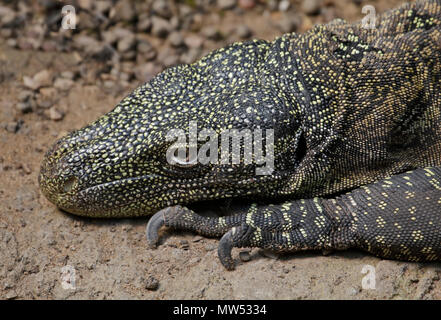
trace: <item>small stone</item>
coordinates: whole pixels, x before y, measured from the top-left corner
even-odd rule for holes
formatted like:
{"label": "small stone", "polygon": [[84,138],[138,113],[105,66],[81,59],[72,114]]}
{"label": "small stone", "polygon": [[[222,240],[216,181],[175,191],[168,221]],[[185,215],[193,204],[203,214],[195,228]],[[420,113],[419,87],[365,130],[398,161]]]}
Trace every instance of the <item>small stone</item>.
{"label": "small stone", "polygon": [[217,0],[217,4],[220,9],[226,10],[234,8],[236,5],[237,0]]}
{"label": "small stone", "polygon": [[182,63],[190,64],[197,60],[200,57],[201,53],[201,49],[195,48],[191,48],[191,49],[186,52],[186,53],[182,55],[180,59]]}
{"label": "small stone", "polygon": [[17,298],[18,296],[15,290],[12,290],[8,292],[5,297],[7,300],[11,300]]}
{"label": "small stone", "polygon": [[222,36],[220,32],[217,28],[212,26],[207,26],[209,27],[205,27],[202,31],[202,34],[207,38],[211,40],[215,40],[215,41],[223,39],[222,38]]}
{"label": "small stone", "polygon": [[19,101],[24,102],[30,101],[28,100],[33,96],[33,92],[29,90],[24,90],[20,92],[18,96]]}
{"label": "small stone", "polygon": [[301,7],[303,12],[308,15],[314,15],[319,13],[320,8],[321,4],[321,0],[303,0]]}
{"label": "small stone", "polygon": [[95,10],[100,13],[103,14],[107,13],[112,8],[112,4],[111,0],[98,0],[96,1],[95,2]]}
{"label": "small stone", "polygon": [[250,29],[249,29],[247,25],[246,25],[243,24],[238,26],[236,32],[239,37],[243,39],[248,38],[252,35],[252,33]]}
{"label": "small stone", "polygon": [[75,74],[71,71],[64,71],[62,72],[61,72],[60,76],[65,79],[68,79],[73,80],[75,78]]}
{"label": "small stone", "polygon": [[172,12],[169,5],[167,1],[161,0],[157,0],[153,2],[152,8],[153,12],[160,16],[164,18],[169,18],[172,16]]}
{"label": "small stone", "polygon": [[14,121],[12,122],[8,122],[5,127],[6,131],[10,132],[11,133],[16,133],[19,129],[19,123]]}
{"label": "small stone", "polygon": [[24,113],[28,113],[32,111],[32,105],[27,101],[25,102],[19,102],[16,106],[17,110],[24,114]]}
{"label": "small stone", "polygon": [[163,63],[165,67],[170,67],[175,65],[179,63],[179,58],[178,56],[173,54],[174,55],[167,56],[163,59],[162,63]]}
{"label": "small stone", "polygon": [[150,276],[146,279],[145,284],[145,288],[148,290],[154,291],[158,289],[159,285],[159,281],[155,278],[151,276]]}
{"label": "small stone", "polygon": [[183,250],[187,250],[189,248],[189,244],[187,240],[183,239],[184,240],[180,240],[179,245],[180,243],[180,248],[185,249]]}
{"label": "small stone", "polygon": [[216,245],[209,243],[210,244],[206,244],[204,248],[207,252],[210,251],[212,251],[216,249]]}
{"label": "small stone", "polygon": [[254,8],[256,4],[255,0],[239,0],[238,2],[238,6],[243,9],[248,10]]}
{"label": "small stone", "polygon": [[152,60],[156,58],[157,53],[154,47],[146,40],[140,40],[138,43],[137,48],[138,52],[142,53],[143,56],[146,61],[148,61]]}
{"label": "small stone", "polygon": [[54,107],[53,107],[49,109],[47,114],[49,118],[50,119],[54,121],[59,121],[63,119],[64,118],[64,114]]}
{"label": "small stone", "polygon": [[239,257],[241,261],[246,262],[250,261],[251,259],[250,252],[248,251],[242,251],[239,253]]}
{"label": "small stone", "polygon": [[131,35],[123,38],[118,41],[117,46],[117,50],[122,53],[128,52],[129,51],[135,47],[136,43],[136,39],[134,35],[132,33]]}
{"label": "small stone", "polygon": [[287,14],[282,17],[282,18],[278,23],[278,27],[281,32],[285,33],[289,33],[297,31],[298,28],[301,24],[301,18],[299,15],[295,14]]}
{"label": "small stone", "polygon": [[42,70],[36,74],[31,78],[32,77],[24,76],[23,78],[23,82],[26,87],[33,90],[36,90],[42,87],[46,87],[51,85],[52,83],[52,76],[48,70]]}
{"label": "small stone", "polygon": [[290,6],[290,1],[288,0],[284,0],[280,1],[278,8],[280,12],[281,11],[284,12],[288,10]]}
{"label": "small stone", "polygon": [[146,32],[150,30],[152,25],[152,21],[149,16],[145,15],[140,15],[138,19],[139,19],[136,29],[141,32]]}
{"label": "small stone", "polygon": [[152,19],[152,29],[151,31],[154,36],[165,38],[171,31],[172,27],[169,22],[170,21],[165,20],[165,19],[154,16]]}
{"label": "small stone", "polygon": [[181,33],[176,31],[174,31],[169,35],[168,40],[169,40],[171,45],[175,47],[179,47],[183,45],[184,43],[184,39]]}
{"label": "small stone", "polygon": [[62,91],[66,91],[70,90],[73,86],[74,85],[74,81],[70,79],[62,78],[57,78],[54,83],[54,87]]}
{"label": "small stone", "polygon": [[8,39],[7,42],[8,46],[12,47],[13,48],[17,47],[17,40],[15,39]]}
{"label": "small stone", "polygon": [[115,20],[118,21],[125,21],[129,22],[135,19],[136,15],[135,8],[134,4],[130,1],[124,0],[126,1],[118,1],[115,6],[111,9],[110,17]]}
{"label": "small stone", "polygon": [[196,35],[191,35],[187,37],[184,40],[185,45],[189,47],[190,48],[201,48],[203,44],[204,39],[203,38]]}
{"label": "small stone", "polygon": [[194,236],[192,240],[192,242],[198,242],[204,239],[203,238],[203,237],[196,235],[198,236]]}
{"label": "small stone", "polygon": [[155,75],[161,71],[161,68],[157,65],[151,62],[134,67],[134,73],[137,80],[143,82],[147,82],[152,79]]}

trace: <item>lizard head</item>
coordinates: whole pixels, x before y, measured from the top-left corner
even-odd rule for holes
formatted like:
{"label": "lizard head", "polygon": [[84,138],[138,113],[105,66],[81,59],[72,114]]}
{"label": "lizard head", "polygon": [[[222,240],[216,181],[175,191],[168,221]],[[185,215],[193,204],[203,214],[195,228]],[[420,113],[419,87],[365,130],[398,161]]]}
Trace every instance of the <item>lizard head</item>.
{"label": "lizard head", "polygon": [[[205,200],[244,196],[252,194],[273,195],[277,186],[296,161],[294,149],[299,139],[296,129],[300,125],[290,112],[289,100],[277,84],[277,72],[268,67],[269,43],[264,40],[235,44],[213,52],[193,64],[177,66],[164,71],[122,100],[114,109],[91,124],[62,138],[53,145],[46,154],[42,164],[39,181],[42,192],[48,199],[62,209],[75,214],[99,217],[120,217],[152,214],[162,208],[177,204],[185,204]],[[253,142],[261,139],[263,162],[258,165],[252,148],[251,163],[245,160],[245,154],[249,155],[249,133]],[[229,142],[224,141],[230,148],[222,163],[222,139],[226,132],[231,134]],[[235,130],[239,133],[239,149],[233,149]],[[232,159],[232,155],[242,155],[237,162]],[[192,140],[192,132],[196,132],[197,138]]]}

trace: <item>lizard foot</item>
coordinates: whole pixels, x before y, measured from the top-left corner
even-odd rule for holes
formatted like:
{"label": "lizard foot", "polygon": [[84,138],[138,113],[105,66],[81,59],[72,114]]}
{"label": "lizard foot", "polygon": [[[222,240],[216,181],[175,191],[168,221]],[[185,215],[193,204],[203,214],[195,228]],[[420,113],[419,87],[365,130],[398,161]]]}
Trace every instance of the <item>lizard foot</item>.
{"label": "lizard foot", "polygon": [[147,225],[146,230],[146,235],[148,246],[151,248],[156,248],[159,240],[158,230],[163,226],[166,226],[173,220],[182,216],[182,214],[186,212],[185,208],[181,206],[174,206],[172,207],[168,207],[161,210],[154,214],[150,219]]}
{"label": "lizard foot", "polygon": [[233,247],[245,247],[251,245],[251,242],[256,230],[255,228],[245,224],[238,227],[234,227],[227,232],[221,239],[219,243],[218,250],[218,256],[222,265],[228,270],[235,270],[235,264],[233,259],[231,253]]}

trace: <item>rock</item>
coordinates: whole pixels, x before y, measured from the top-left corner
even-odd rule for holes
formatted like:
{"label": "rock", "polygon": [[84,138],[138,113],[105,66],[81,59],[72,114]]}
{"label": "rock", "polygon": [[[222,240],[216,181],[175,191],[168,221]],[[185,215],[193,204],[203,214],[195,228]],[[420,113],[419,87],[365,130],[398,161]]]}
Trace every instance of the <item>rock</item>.
{"label": "rock", "polygon": [[65,79],[69,79],[72,80],[76,77],[75,76],[74,72],[70,71],[65,71],[61,72],[60,76]]}
{"label": "rock", "polygon": [[284,33],[288,33],[297,31],[297,30],[301,24],[301,18],[299,15],[295,14],[287,14],[282,17],[282,19],[278,22],[278,26],[277,24],[279,30]]}
{"label": "rock", "polygon": [[161,71],[161,68],[155,64],[151,62],[150,63],[146,63],[135,67],[134,72],[136,79],[142,82],[147,82],[155,76],[155,75]]}
{"label": "rock", "polygon": [[219,30],[215,27],[211,26],[207,26],[202,30],[202,34],[208,39],[217,41],[222,39],[222,36]]}
{"label": "rock", "polygon": [[117,2],[117,3],[111,10],[110,14],[110,18],[116,21],[124,21],[129,22],[135,19],[136,18],[136,14],[133,2],[128,0],[125,0],[121,1],[121,0]]}
{"label": "rock", "polygon": [[202,47],[204,39],[202,37],[195,35],[190,35],[184,39],[184,42],[187,47],[191,48],[195,48],[197,49]]}
{"label": "rock", "polygon": [[19,101],[23,102],[27,102],[33,96],[33,92],[29,90],[22,90],[18,95],[18,97]]}
{"label": "rock", "polygon": [[159,285],[159,281],[155,278],[152,276],[150,276],[146,279],[145,284],[145,288],[148,290],[154,291],[158,289]]}
{"label": "rock", "polygon": [[208,243],[210,244],[206,244],[204,248],[207,252],[210,251],[216,250],[217,246],[214,244]]}
{"label": "rock", "polygon": [[149,16],[145,14],[141,14],[138,18],[137,29],[140,32],[146,32],[150,30],[152,25],[152,21]]}
{"label": "rock", "polygon": [[242,24],[237,27],[236,32],[239,37],[243,39],[248,38],[252,35],[252,33],[250,29],[249,29],[247,25],[243,24]]}
{"label": "rock", "polygon": [[129,51],[135,47],[136,43],[136,37],[132,34],[129,35],[119,40],[117,44],[117,49],[120,53],[124,53]]}
{"label": "rock", "polygon": [[155,59],[157,54],[155,48],[151,45],[149,41],[142,39],[143,40],[139,40],[137,47],[137,51],[142,54],[145,60],[148,61]]}
{"label": "rock", "polygon": [[280,1],[278,8],[280,12],[281,11],[284,12],[288,10],[290,6],[290,4],[289,0],[284,0]]}
{"label": "rock", "polygon": [[239,257],[241,261],[246,262],[250,261],[251,259],[250,252],[248,251],[242,251],[239,253]]}
{"label": "rock", "polygon": [[175,65],[179,63],[179,57],[177,55],[173,54],[172,55],[166,56],[162,61],[165,67],[170,67]]}
{"label": "rock", "polygon": [[58,121],[63,119],[64,118],[64,114],[54,107],[53,107],[49,109],[47,113],[46,113],[49,118],[50,119],[54,121]]}
{"label": "rock", "polygon": [[74,81],[70,79],[62,78],[57,78],[54,83],[54,87],[62,91],[66,91],[70,90],[73,86],[74,85]]}
{"label": "rock", "polygon": [[99,0],[95,1],[95,10],[101,14],[105,14],[109,12],[113,5],[111,0]]}
{"label": "rock", "polygon": [[165,20],[165,19],[154,16],[152,19],[152,29],[151,31],[154,36],[161,37],[165,37],[171,32],[172,28],[172,27],[169,22],[170,21]]}
{"label": "rock", "polygon": [[19,122],[14,121],[12,122],[8,122],[5,126],[6,131],[10,132],[11,133],[16,133],[19,129],[20,125]]}
{"label": "rock", "polygon": [[303,0],[302,3],[301,7],[303,12],[308,15],[314,15],[319,13],[322,0]]}
{"label": "rock", "polygon": [[32,105],[27,101],[25,102],[19,102],[16,106],[17,110],[24,114],[24,113],[28,113],[32,111]]}
{"label": "rock", "polygon": [[37,106],[41,108],[46,109],[50,108],[57,100],[58,98],[58,94],[56,89],[52,87],[50,88],[42,88],[39,90],[39,94],[37,94],[36,99]]}
{"label": "rock", "polygon": [[171,45],[175,47],[179,47],[183,45],[184,43],[184,38],[180,32],[174,31],[169,35],[168,40],[169,40]]}
{"label": "rock", "polygon": [[189,248],[189,244],[187,240],[183,239],[184,240],[180,240],[179,244],[181,249],[188,250]]}
{"label": "rock", "polygon": [[35,74],[32,78],[30,77],[24,76],[23,78],[23,82],[25,86],[33,90],[36,90],[42,87],[46,87],[52,85],[52,77],[51,73],[47,70],[43,70]]}
{"label": "rock", "polygon": [[172,12],[171,10],[168,2],[163,0],[158,0],[153,2],[152,9],[154,13],[164,18],[168,19],[172,16]]}
{"label": "rock", "polygon": [[198,235],[197,235],[193,237],[192,242],[198,242],[204,239],[202,238],[204,237],[202,237]]}
{"label": "rock", "polygon": [[79,7],[83,9],[90,10],[92,9],[93,1],[91,0],[77,0]]}
{"label": "rock", "polygon": [[181,56],[180,60],[184,63],[189,64],[194,62],[199,58],[201,54],[201,50],[197,48],[192,48],[189,50]]}
{"label": "rock", "polygon": [[226,10],[234,8],[236,5],[237,0],[217,0],[217,4],[220,9]]}
{"label": "rock", "polygon": [[238,6],[243,9],[248,10],[254,8],[256,4],[255,0],[239,0],[238,2]]}

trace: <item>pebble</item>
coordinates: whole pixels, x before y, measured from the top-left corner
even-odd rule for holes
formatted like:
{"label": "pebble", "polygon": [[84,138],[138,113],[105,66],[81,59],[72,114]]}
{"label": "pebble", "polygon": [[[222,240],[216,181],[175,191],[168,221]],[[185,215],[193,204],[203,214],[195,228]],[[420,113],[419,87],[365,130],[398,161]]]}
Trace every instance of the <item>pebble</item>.
{"label": "pebble", "polygon": [[18,95],[18,97],[19,101],[23,102],[27,102],[33,96],[33,92],[29,90],[22,90]]}
{"label": "pebble", "polygon": [[48,110],[47,114],[49,118],[50,119],[54,121],[59,121],[63,119],[64,118],[64,114],[57,109],[58,108],[53,107]]}
{"label": "pebble", "polygon": [[241,261],[246,262],[250,261],[251,260],[251,256],[249,251],[242,251],[239,253],[239,257]]}
{"label": "pebble", "polygon": [[234,8],[236,5],[237,0],[217,0],[217,4],[220,9],[226,10]]}
{"label": "pebble", "polygon": [[314,15],[319,13],[320,7],[322,3],[322,0],[303,0],[302,3],[301,7],[303,12],[308,15]]}
{"label": "pebble", "polygon": [[159,281],[155,278],[152,276],[150,276],[146,279],[145,284],[145,288],[148,290],[154,291],[158,289],[159,285]]}
{"label": "pebble", "polygon": [[23,82],[24,86],[30,89],[35,90],[36,90],[42,87],[49,86],[52,84],[52,77],[51,73],[47,70],[42,70],[34,75],[32,78],[27,76],[23,76]]}
{"label": "pebble", "polygon": [[6,131],[10,132],[11,133],[15,133],[19,130],[19,126],[20,128],[19,122],[13,121],[12,122],[8,122],[5,127]]}
{"label": "pebble", "polygon": [[131,33],[127,35],[129,36],[124,37],[118,41],[117,45],[117,49],[120,53],[124,53],[129,51],[135,47],[136,43],[136,37]]}
{"label": "pebble", "polygon": [[141,53],[146,61],[149,61],[155,59],[157,55],[157,53],[154,47],[146,40],[140,40],[138,43],[137,47],[137,51]]}
{"label": "pebble", "polygon": [[21,102],[17,103],[16,107],[20,112],[24,114],[24,113],[28,113],[32,111],[32,105],[27,101],[23,102]]}
{"label": "pebble", "polygon": [[180,247],[181,248],[185,250],[188,250],[189,246],[189,244],[187,240],[183,239],[182,241],[181,239],[179,243]]}
{"label": "pebble", "polygon": [[54,87],[62,91],[67,91],[71,89],[74,85],[74,81],[70,79],[64,78],[57,78],[54,83]]}
{"label": "pebble", "polygon": [[162,17],[167,19],[171,17],[172,16],[172,12],[169,5],[167,1],[161,0],[157,0],[153,2],[152,8],[153,12]]}
{"label": "pebble", "polygon": [[256,4],[255,0],[239,0],[238,2],[238,6],[241,8],[246,10],[254,8]]}
{"label": "pebble", "polygon": [[219,30],[215,27],[211,26],[207,26],[202,30],[202,34],[207,38],[211,40],[221,40],[222,38],[222,36]]}
{"label": "pebble", "polygon": [[248,26],[244,24],[242,24],[237,27],[236,32],[239,37],[243,39],[248,38],[252,35],[252,33]]}
{"label": "pebble", "polygon": [[124,21],[128,22],[134,20],[136,17],[136,13],[134,4],[130,1],[126,0],[128,1],[118,1],[115,6],[111,9],[110,14],[109,13],[110,18],[116,21]]}
{"label": "pebble", "polygon": [[202,37],[195,35],[188,35],[184,40],[185,45],[190,48],[201,48],[203,44],[204,40]]}
{"label": "pebble", "polygon": [[204,248],[207,252],[210,251],[212,251],[216,249],[217,247],[216,245],[209,243],[210,244],[206,244]]}
{"label": "pebble", "polygon": [[175,47],[179,47],[183,45],[184,43],[184,38],[180,32],[174,31],[169,35],[168,40],[169,40],[171,45]]}
{"label": "pebble", "polygon": [[172,27],[168,21],[162,18],[154,16],[152,19],[152,29],[151,31],[154,36],[165,38],[171,31]]}

